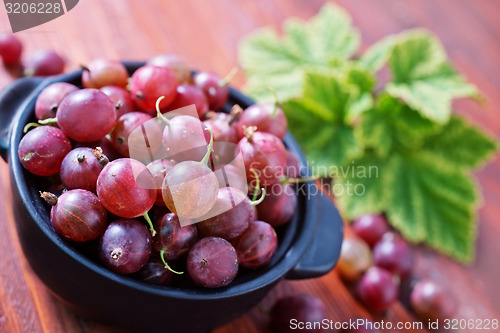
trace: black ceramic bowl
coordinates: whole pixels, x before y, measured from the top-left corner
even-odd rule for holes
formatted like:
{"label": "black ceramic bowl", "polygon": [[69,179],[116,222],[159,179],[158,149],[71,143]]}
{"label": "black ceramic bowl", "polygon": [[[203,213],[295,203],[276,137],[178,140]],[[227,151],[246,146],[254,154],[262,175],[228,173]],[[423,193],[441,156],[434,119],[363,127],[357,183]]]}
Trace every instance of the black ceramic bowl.
{"label": "black ceramic bowl", "polygon": [[[229,322],[243,314],[254,306],[282,279],[301,279],[317,277],[328,273],[334,266],[338,258],[343,234],[342,221],[334,205],[324,196],[320,194],[312,183],[307,185],[305,195],[299,195],[299,204],[293,219],[288,225],[279,230],[279,248],[272,262],[266,267],[256,271],[242,273],[226,288],[212,290],[193,287],[174,287],[150,285],[126,276],[116,274],[105,268],[91,256],[86,255],[74,245],[58,237],[50,225],[48,208],[39,197],[36,177],[25,171],[17,156],[18,146],[23,134],[23,126],[34,119],[34,107],[37,96],[43,88],[52,83],[64,81],[80,85],[81,71],[50,78],[24,78],[13,83],[0,93],[0,153],[9,164],[17,232],[25,255],[33,270],[50,290],[55,295],[76,312],[88,318],[140,332],[189,332],[206,331]],[[238,102],[244,109],[254,102],[232,88],[227,108]],[[305,164],[304,157],[293,137],[288,133],[284,141],[287,147],[300,158],[300,163]],[[131,73],[143,63],[125,63]]]}

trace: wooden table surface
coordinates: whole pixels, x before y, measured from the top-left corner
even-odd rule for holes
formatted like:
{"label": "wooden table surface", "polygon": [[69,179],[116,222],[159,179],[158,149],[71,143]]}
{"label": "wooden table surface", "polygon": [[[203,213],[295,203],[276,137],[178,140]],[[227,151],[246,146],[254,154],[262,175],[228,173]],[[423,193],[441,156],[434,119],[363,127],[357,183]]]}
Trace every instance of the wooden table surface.
{"label": "wooden table surface", "polygon": [[[44,25],[18,34],[24,43],[26,53],[42,48],[53,48],[68,58],[68,71],[97,57],[105,57],[128,60],[143,60],[161,52],[175,52],[183,56],[195,68],[210,69],[223,75],[237,64],[237,44],[239,39],[256,28],[267,25],[279,27],[285,18],[292,16],[308,18],[314,15],[325,1],[318,0],[108,0],[81,0],[77,7],[66,15]],[[474,123],[485,127],[498,138],[500,134],[500,22],[499,18],[500,0],[345,0],[337,2],[350,12],[357,27],[361,30],[364,47],[386,35],[407,28],[422,26],[429,28],[438,34],[457,67],[484,92],[489,102],[484,109],[469,101],[456,102],[457,109]],[[0,165],[0,332],[120,332],[115,329],[90,322],[77,316],[51,295],[32,272],[22,254],[15,231],[7,165],[1,160]],[[415,274],[419,276],[430,276],[446,284],[459,302],[458,318],[500,318],[500,267],[498,259],[500,252],[500,159],[498,153],[493,161],[475,175],[482,187],[484,203],[477,216],[480,221],[476,261],[467,268],[422,247],[416,248],[417,258]],[[268,332],[266,311],[278,297],[298,292],[311,293],[321,297],[327,306],[329,318],[336,321],[371,316],[350,293],[334,271],[322,278],[303,281],[284,281],[269,294],[260,305],[243,317],[215,331],[219,333]],[[392,307],[384,319],[396,321],[415,321],[414,317],[399,303]],[[0,31],[10,31],[5,10],[0,10]],[[7,85],[13,79],[0,68],[0,87]],[[232,83],[236,86],[242,86],[245,77],[240,73]]]}

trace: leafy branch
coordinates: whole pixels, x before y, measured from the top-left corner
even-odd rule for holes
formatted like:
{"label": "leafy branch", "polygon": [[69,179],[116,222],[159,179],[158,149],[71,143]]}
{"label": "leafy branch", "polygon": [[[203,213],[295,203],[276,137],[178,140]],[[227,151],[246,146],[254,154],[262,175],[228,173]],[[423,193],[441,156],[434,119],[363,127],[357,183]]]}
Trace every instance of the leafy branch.
{"label": "leafy branch", "polygon": [[[476,228],[475,214],[479,200],[479,191],[470,174],[473,169],[481,166],[497,149],[496,141],[452,112],[452,99],[468,97],[483,101],[477,88],[456,71],[448,59],[445,50],[435,35],[423,29],[415,29],[389,36],[374,44],[358,58],[352,59],[360,44],[359,32],[352,26],[350,16],[336,5],[328,4],[307,23],[292,18],[284,23],[284,34],[280,36],[270,28],[264,28],[245,38],[240,45],[240,61],[248,76],[246,92],[260,101],[268,101],[271,97],[266,89],[269,85],[277,91],[288,119],[290,129],[322,177],[330,177],[338,168],[377,169],[376,176],[350,172],[334,174],[336,184],[349,184],[364,189],[361,195],[343,193],[337,194],[337,201],[345,216],[351,219],[363,214],[385,212],[391,224],[410,241],[423,242],[444,253],[464,262],[472,261],[474,255]],[[387,83],[377,82],[377,72],[385,66],[390,70],[391,78]]]}

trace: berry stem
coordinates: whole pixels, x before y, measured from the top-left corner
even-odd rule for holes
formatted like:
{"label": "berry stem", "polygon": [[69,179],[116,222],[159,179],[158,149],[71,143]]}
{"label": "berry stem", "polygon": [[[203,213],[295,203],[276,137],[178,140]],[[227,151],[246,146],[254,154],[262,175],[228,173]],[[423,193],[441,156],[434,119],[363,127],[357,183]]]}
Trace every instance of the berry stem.
{"label": "berry stem", "polygon": [[165,97],[166,96],[162,96],[157,99],[156,104],[157,117],[165,123],[166,123],[167,126],[170,126],[170,120],[163,115],[160,109],[160,104],[161,102]]}
{"label": "berry stem", "polygon": [[164,254],[166,250],[164,249],[163,248],[160,252],[160,255],[161,259],[165,266],[165,268],[174,273],[180,275],[181,275],[185,272],[179,272],[172,269],[168,264],[164,258]]}
{"label": "berry stem", "polygon": [[110,162],[107,156],[103,154],[103,151],[101,147],[96,147],[93,151],[93,153],[96,158],[100,164],[104,167]]}
{"label": "berry stem", "polygon": [[42,125],[48,125],[57,124],[57,118],[46,118],[48,119],[39,120],[38,123]]}
{"label": "berry stem", "polygon": [[205,113],[205,119],[215,119],[217,116],[218,115],[217,112],[213,111],[209,111]]}
{"label": "berry stem", "polygon": [[291,184],[295,184],[304,183],[317,180],[320,177],[316,176],[310,176],[312,177],[298,178],[283,177],[279,180],[282,185]]}
{"label": "berry stem", "polygon": [[49,205],[54,206],[57,204],[58,200],[57,196],[49,192],[43,192],[39,191],[40,195]]}
{"label": "berry stem", "polygon": [[256,180],[256,182],[252,199],[251,201],[256,201],[259,192],[260,184],[260,178],[256,170],[252,168],[252,169],[249,170],[253,173]]}
{"label": "berry stem", "polygon": [[147,223],[148,223],[150,230],[151,233],[153,237],[156,235],[156,231],[155,230],[152,222],[149,216],[149,215],[147,211],[143,216]]}
{"label": "berry stem", "polygon": [[31,128],[35,128],[43,126],[43,125],[37,123],[32,122],[28,123],[25,127],[24,126],[23,133],[27,133]]}
{"label": "berry stem", "polygon": [[23,71],[23,75],[26,77],[33,77],[35,73],[35,70],[32,68],[27,68]]}
{"label": "berry stem", "polygon": [[255,207],[256,206],[262,202],[265,198],[266,194],[266,192],[265,188],[261,188],[262,194],[261,192],[261,196],[257,201],[253,201],[252,199],[251,205]]}
{"label": "berry stem", "polygon": [[257,127],[255,126],[243,126],[244,134],[244,135],[247,139],[248,142],[251,143],[253,142],[253,134],[257,131]]}
{"label": "berry stem", "polygon": [[267,87],[267,90],[271,92],[273,95],[275,99],[274,107],[272,113],[271,112],[272,117],[275,117],[276,115],[277,110],[279,106],[279,101],[276,90],[271,87]]}
{"label": "berry stem", "polygon": [[237,104],[235,104],[232,108],[230,112],[230,114],[228,124],[231,125],[238,119],[243,112],[243,109]]}
{"label": "berry stem", "polygon": [[226,75],[226,77],[219,82],[219,86],[222,87],[224,87],[228,85],[232,80],[237,73],[238,73],[239,69],[238,67],[233,67],[230,72]]}
{"label": "berry stem", "polygon": [[207,147],[207,152],[201,161],[201,163],[205,164],[206,166],[208,163],[208,161],[210,157],[210,155],[213,151],[213,135],[212,131],[208,128],[206,128],[204,129],[210,132],[210,142],[208,146]]}

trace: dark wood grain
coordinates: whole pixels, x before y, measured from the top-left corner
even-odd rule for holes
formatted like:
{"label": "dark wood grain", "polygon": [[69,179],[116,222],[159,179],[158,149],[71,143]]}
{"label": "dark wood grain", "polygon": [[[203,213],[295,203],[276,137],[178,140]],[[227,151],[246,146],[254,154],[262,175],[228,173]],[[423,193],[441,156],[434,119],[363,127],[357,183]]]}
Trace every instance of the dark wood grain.
{"label": "dark wood grain", "polygon": [[[279,28],[284,19],[291,16],[307,19],[314,15],[324,2],[320,0],[167,0],[136,1],[132,0],[83,0],[70,13],[44,25],[18,34],[25,44],[25,55],[39,48],[52,48],[65,55],[68,61],[67,71],[98,57],[104,57],[127,60],[144,60],[160,52],[175,52],[183,56],[195,68],[210,69],[222,75],[237,65],[237,45],[240,38],[256,28],[268,25]],[[478,86],[489,100],[484,108],[470,101],[459,101],[454,104],[457,111],[474,123],[488,129],[497,139],[500,134],[500,23],[498,19],[500,0],[421,0],[417,1],[389,0],[345,0],[337,2],[349,11],[362,35],[364,47],[385,36],[409,28],[421,26],[429,28],[441,38],[456,67]],[[476,261],[467,268],[422,247],[416,247],[417,257],[414,274],[421,277],[429,276],[447,284],[451,292],[460,302],[458,318],[500,318],[500,265],[498,265],[500,225],[500,158],[497,154],[492,162],[474,174],[482,187],[483,205],[478,214],[479,226]],[[15,230],[8,176],[7,166],[2,160],[0,169],[0,332],[120,332],[115,329],[90,322],[78,317],[50,295],[30,269],[22,254]],[[329,318],[335,321],[344,321],[350,318],[371,317],[334,272],[321,278],[307,281],[282,282],[254,310],[232,323],[216,330],[217,333],[242,332],[267,332],[267,312],[278,297],[298,292],[312,293],[322,298],[327,306]],[[382,319],[397,321],[413,321],[415,317],[399,302]],[[0,87],[4,87],[13,79],[3,67],[0,71]],[[9,27],[5,11],[0,8],[0,31],[8,31]],[[232,83],[239,88],[244,82],[244,76],[240,72]]]}

